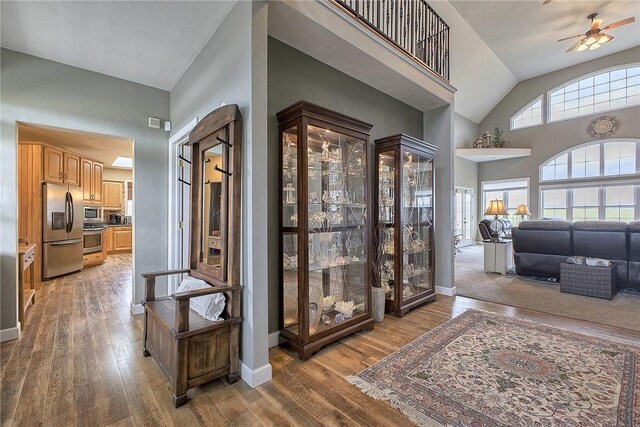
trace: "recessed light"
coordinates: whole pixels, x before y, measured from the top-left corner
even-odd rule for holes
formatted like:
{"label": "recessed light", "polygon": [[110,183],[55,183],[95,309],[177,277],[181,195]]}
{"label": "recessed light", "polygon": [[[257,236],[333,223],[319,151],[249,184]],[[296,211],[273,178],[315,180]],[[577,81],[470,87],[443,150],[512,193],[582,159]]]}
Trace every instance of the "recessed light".
{"label": "recessed light", "polygon": [[133,164],[133,159],[130,157],[122,157],[120,156],[116,158],[116,159],[112,164],[113,167],[132,168]]}

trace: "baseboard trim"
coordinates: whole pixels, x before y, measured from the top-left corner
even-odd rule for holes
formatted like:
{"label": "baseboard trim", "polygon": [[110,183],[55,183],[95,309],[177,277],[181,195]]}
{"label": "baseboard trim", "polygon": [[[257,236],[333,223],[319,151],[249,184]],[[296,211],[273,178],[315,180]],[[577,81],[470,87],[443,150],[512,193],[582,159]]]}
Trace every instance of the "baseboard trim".
{"label": "baseboard trim", "polygon": [[0,342],[3,342],[18,339],[20,338],[21,329],[21,325],[19,321],[16,327],[4,329],[0,330]]}
{"label": "baseboard trim", "polygon": [[456,288],[455,286],[451,288],[447,287],[440,286],[436,286],[435,289],[436,293],[439,294],[447,296],[455,296],[456,294]]}
{"label": "baseboard trim", "polygon": [[272,378],[272,366],[268,363],[254,370],[253,370],[247,366],[241,361],[240,364],[240,375],[241,379],[251,387],[254,388],[271,380]]}
{"label": "baseboard trim", "polygon": [[130,304],[130,310],[131,314],[136,315],[145,313],[144,312],[144,306],[141,304],[134,304],[133,302],[131,303]]}
{"label": "baseboard trim", "polygon": [[268,344],[269,348],[275,347],[279,345],[279,338],[280,332],[278,331],[271,333],[268,336]]}

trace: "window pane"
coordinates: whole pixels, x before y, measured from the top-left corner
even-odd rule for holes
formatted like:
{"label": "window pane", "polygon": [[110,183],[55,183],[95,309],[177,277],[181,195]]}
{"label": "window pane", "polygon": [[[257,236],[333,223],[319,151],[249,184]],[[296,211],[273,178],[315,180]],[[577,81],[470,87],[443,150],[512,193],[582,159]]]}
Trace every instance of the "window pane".
{"label": "window pane", "polygon": [[549,110],[548,115],[549,121],[553,121],[587,115],[597,112],[601,112],[640,104],[640,67],[630,67],[603,73],[585,78],[549,93]]}
{"label": "window pane", "polygon": [[[541,97],[531,103],[518,113],[511,118],[511,130],[513,130],[524,127],[540,124],[542,123],[542,101]],[[564,97],[561,94],[560,97]]]}
{"label": "window pane", "polygon": [[566,190],[561,189],[559,190],[547,190],[543,191],[543,209],[552,208],[566,208]]}
{"label": "window pane", "polygon": [[598,206],[598,187],[594,188],[581,188],[573,190],[573,206]]}
{"label": "window pane", "polygon": [[617,205],[634,205],[634,196],[633,192],[634,188],[633,186],[615,186],[606,188],[606,206]]}

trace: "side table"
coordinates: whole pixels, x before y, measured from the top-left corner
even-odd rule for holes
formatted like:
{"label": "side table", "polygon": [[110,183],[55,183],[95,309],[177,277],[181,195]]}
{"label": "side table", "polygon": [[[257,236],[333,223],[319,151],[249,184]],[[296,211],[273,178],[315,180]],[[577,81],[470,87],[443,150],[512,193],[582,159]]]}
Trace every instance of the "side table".
{"label": "side table", "polygon": [[[31,301],[34,305],[36,301],[35,290],[35,264],[34,264],[36,244],[19,244],[18,251],[19,258],[18,297],[18,312],[20,324],[20,328],[24,330],[25,318],[25,314],[28,306]],[[29,271],[30,279],[29,284],[29,288],[25,289],[24,282],[25,281],[24,272],[28,269]]]}
{"label": "side table", "polygon": [[496,272],[505,275],[513,266],[513,246],[511,240],[502,240],[498,241],[484,241],[484,268],[485,272]]}

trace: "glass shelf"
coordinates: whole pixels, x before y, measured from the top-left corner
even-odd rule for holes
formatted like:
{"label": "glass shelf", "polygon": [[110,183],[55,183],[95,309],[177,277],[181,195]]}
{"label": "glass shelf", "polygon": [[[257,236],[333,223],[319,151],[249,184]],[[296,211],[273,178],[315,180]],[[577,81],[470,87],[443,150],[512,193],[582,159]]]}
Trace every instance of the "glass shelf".
{"label": "glass shelf", "polygon": [[[371,298],[369,275],[369,243],[370,227],[367,220],[369,204],[367,188],[367,152],[370,126],[352,118],[340,119],[340,114],[301,102],[277,114],[280,125],[282,190],[280,199],[282,220],[281,236],[282,336],[304,359],[318,347],[373,323],[370,312]],[[326,323],[321,321],[321,308],[328,297],[343,305],[356,307],[352,319],[336,322],[336,312],[327,313]],[[305,265],[297,263],[299,259],[307,260]],[[305,115],[308,108],[314,113]],[[307,165],[302,169],[298,168],[298,164]],[[326,111],[326,122],[321,118]],[[299,226],[302,220],[306,227]]]}
{"label": "glass shelf", "polygon": [[[376,140],[376,190],[377,200],[374,221],[379,248],[375,254],[379,259],[375,261],[375,268],[379,269],[380,286],[386,289],[387,311],[401,317],[409,309],[404,302],[410,298],[412,308],[418,295],[422,295],[425,301],[435,299],[434,272],[433,268],[434,238],[433,214],[434,210],[433,163],[436,147],[405,134]],[[394,283],[394,278],[402,278],[402,285]]]}

